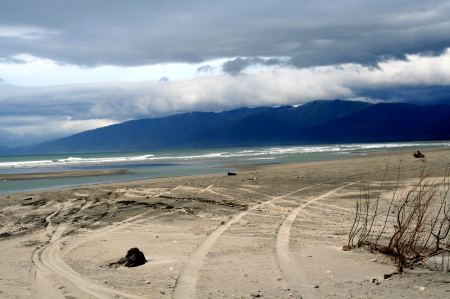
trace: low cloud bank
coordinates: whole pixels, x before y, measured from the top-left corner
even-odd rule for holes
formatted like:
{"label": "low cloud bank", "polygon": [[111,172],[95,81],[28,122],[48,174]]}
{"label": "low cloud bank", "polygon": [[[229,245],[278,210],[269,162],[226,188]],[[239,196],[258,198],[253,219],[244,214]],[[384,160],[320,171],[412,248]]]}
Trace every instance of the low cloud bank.
{"label": "low cloud bank", "polygon": [[[438,55],[428,55],[420,54],[408,55],[402,60],[398,59],[384,60],[372,67],[359,64],[342,64],[317,67],[297,68],[285,65],[264,67],[247,66],[240,74],[232,75],[226,73],[201,76],[190,80],[135,82],[113,82],[89,84],[41,87],[35,88],[15,86],[0,81],[0,129],[16,134],[32,134],[44,137],[61,136],[130,119],[163,116],[181,112],[198,111],[220,111],[245,106],[297,105],[313,100],[342,98],[346,99],[372,97],[381,91],[391,89],[436,86],[443,88],[450,87],[450,48]],[[401,99],[384,98],[384,100],[397,100],[408,101],[404,93]]]}

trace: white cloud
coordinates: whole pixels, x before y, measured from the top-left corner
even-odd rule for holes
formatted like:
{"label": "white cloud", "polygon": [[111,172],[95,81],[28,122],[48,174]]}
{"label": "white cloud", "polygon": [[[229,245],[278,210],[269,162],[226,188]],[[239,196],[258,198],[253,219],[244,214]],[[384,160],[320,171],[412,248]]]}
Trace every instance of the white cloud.
{"label": "white cloud", "polygon": [[67,116],[16,116],[12,117],[2,117],[0,120],[0,127],[7,129],[3,130],[0,130],[0,140],[0,146],[15,146],[32,144],[77,133],[83,131],[111,125],[117,123],[117,121],[109,119],[99,119],[77,120]]}
{"label": "white cloud", "polygon": [[[72,84],[80,84],[113,81],[123,81],[128,82],[139,81],[158,80],[162,77],[167,77],[173,80],[186,79],[200,76],[197,70],[203,64],[174,63],[134,66],[119,66],[105,65],[93,67],[83,67],[66,63],[62,64],[50,59],[34,56],[28,53],[21,53],[13,56],[9,61],[0,61],[0,78],[12,84],[37,87],[42,86]],[[221,66],[225,59],[218,59],[207,62],[213,67]]]}
{"label": "white cloud", "polygon": [[10,38],[29,39],[33,40],[34,39],[38,39],[46,37],[57,34],[57,31],[50,30],[42,28],[37,27],[21,26],[10,26],[0,25],[0,38]]}
{"label": "white cloud", "polygon": [[[224,74],[206,75],[184,80],[173,80],[166,82],[151,81],[135,82],[109,82],[75,85],[26,88],[0,84],[0,127],[17,133],[54,131],[60,135],[64,132],[71,133],[130,119],[159,116],[188,111],[216,111],[245,106],[284,105],[298,105],[312,100],[359,97],[358,90],[413,86],[450,86],[450,48],[438,56],[426,55],[408,55],[405,60],[388,60],[380,62],[374,68],[358,64],[343,64],[299,69],[287,66],[251,69],[238,76]],[[14,124],[5,120],[9,118],[16,120]]]}

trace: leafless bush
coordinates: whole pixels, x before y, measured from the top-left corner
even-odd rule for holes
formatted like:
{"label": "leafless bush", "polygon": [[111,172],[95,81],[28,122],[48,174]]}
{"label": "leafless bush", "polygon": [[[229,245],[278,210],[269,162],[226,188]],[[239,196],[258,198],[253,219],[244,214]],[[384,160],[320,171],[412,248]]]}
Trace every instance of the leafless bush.
{"label": "leafless bush", "polygon": [[349,233],[348,244],[343,249],[349,249],[362,246],[393,256],[400,267],[410,266],[427,258],[442,255],[442,268],[449,268],[445,264],[445,256],[450,256],[450,199],[448,195],[450,186],[450,173],[448,167],[443,178],[433,178],[430,173],[423,171],[418,181],[411,185],[405,193],[399,192],[400,170],[398,176],[386,209],[380,210],[380,204],[383,200],[382,195],[385,183],[381,183],[376,191],[370,190],[370,185],[366,186],[364,192],[362,188],[360,199],[356,205],[354,221]]}

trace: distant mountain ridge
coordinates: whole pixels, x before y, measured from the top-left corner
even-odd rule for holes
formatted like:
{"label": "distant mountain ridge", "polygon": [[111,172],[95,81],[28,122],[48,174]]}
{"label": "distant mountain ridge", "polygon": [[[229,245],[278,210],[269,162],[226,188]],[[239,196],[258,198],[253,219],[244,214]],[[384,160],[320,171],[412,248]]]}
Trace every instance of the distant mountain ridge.
{"label": "distant mountain ridge", "polygon": [[304,136],[305,140],[313,140],[317,139],[326,142],[366,142],[389,141],[428,140],[435,140],[450,139],[450,105],[445,104],[429,106],[420,106],[411,104],[399,103],[380,103],[354,113],[343,118],[337,118],[325,124],[319,125],[309,132],[305,132]]}
{"label": "distant mountain ridge", "polygon": [[11,149],[7,147],[0,146],[0,155],[7,154],[9,154],[11,151]]}
{"label": "distant mountain ridge", "polygon": [[73,135],[68,137],[13,150],[17,153],[63,153],[96,152],[140,151],[160,149],[241,146],[275,145],[317,143],[366,142],[450,139],[450,105],[421,106],[402,103],[388,103],[374,104],[357,101],[332,100],[334,101],[314,101],[298,107],[286,106],[279,107],[243,108],[218,113],[208,112],[200,112],[186,113],[160,118],[134,120]]}

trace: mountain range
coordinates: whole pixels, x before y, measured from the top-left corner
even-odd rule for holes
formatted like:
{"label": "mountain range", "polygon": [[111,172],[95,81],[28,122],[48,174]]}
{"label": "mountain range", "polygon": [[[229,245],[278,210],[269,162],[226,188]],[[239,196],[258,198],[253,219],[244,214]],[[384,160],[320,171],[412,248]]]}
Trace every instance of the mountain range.
{"label": "mountain range", "polygon": [[331,100],[333,101],[314,101],[297,107],[289,106],[274,107],[244,108],[221,112],[196,112],[179,114],[166,117],[135,120],[83,132],[67,137],[34,145],[12,149],[2,149],[3,153],[25,154],[34,153],[62,153],[140,151],[160,149],[244,146],[330,143],[405,141],[420,140],[439,140],[450,139],[450,105],[444,104],[427,106],[403,103],[382,103],[374,104],[358,101]]}

